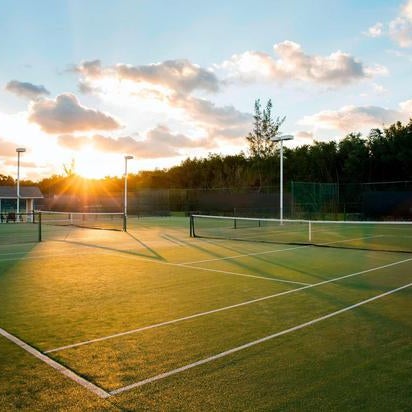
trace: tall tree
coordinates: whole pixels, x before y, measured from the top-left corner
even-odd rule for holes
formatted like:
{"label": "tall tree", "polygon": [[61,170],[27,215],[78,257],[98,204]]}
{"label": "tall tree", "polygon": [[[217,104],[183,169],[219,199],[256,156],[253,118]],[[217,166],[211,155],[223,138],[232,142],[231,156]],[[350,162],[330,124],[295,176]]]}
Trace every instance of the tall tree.
{"label": "tall tree", "polygon": [[254,107],[255,108],[253,129],[246,138],[249,144],[249,150],[252,158],[265,159],[275,155],[276,149],[276,143],[271,140],[280,133],[280,126],[284,123],[285,118],[276,117],[276,120],[272,116],[272,103],[270,98],[262,112],[260,99],[256,99]]}
{"label": "tall tree", "polygon": [[274,169],[273,162],[275,159],[277,145],[272,139],[280,133],[280,127],[283,123],[285,118],[276,117],[275,120],[272,116],[272,103],[270,98],[262,112],[260,98],[255,101],[255,108],[253,129],[246,138],[249,144],[249,149],[252,167],[255,169],[257,177],[253,185],[260,191],[263,186],[270,184]]}

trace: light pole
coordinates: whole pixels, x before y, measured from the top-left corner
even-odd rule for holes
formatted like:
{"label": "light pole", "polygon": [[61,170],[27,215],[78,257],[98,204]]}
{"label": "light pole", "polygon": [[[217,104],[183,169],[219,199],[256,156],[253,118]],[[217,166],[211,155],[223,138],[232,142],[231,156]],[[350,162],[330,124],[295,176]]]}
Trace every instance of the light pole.
{"label": "light pole", "polygon": [[26,151],[26,149],[24,148],[16,148],[17,156],[17,206],[16,210],[17,214],[16,218],[17,220],[19,219],[20,207],[20,153],[22,153]]}
{"label": "light pole", "polygon": [[127,226],[126,220],[127,218],[127,195],[128,191],[127,186],[128,175],[127,168],[127,161],[133,159],[133,156],[129,155],[125,155],[127,156],[124,156],[125,162],[124,182],[124,229],[126,232]]}
{"label": "light pole", "polygon": [[283,221],[283,141],[286,140],[293,140],[294,136],[290,135],[284,135],[280,136],[277,136],[271,139],[274,142],[280,142],[280,207],[279,205],[280,211],[280,222],[282,225]]}

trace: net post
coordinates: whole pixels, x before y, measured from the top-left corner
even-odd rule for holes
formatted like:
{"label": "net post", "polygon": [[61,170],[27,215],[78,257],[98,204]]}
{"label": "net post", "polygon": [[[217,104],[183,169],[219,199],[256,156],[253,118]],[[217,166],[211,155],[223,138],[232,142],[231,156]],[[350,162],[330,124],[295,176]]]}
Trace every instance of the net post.
{"label": "net post", "polygon": [[126,232],[127,232],[127,220],[126,213],[123,213],[123,231]]}
{"label": "net post", "polygon": [[190,237],[195,237],[194,230],[194,219],[192,214],[191,212],[189,216],[190,228]]}
{"label": "net post", "polygon": [[42,240],[42,218],[41,211],[38,211],[38,241],[41,242]]}
{"label": "net post", "polygon": [[308,223],[308,232],[309,242],[312,242],[312,223],[310,220]]}

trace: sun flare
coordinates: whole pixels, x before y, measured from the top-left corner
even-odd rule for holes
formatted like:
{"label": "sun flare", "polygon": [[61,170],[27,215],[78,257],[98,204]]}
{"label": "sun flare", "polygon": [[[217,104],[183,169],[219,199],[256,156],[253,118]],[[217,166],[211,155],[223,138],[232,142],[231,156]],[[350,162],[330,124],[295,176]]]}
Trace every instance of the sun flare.
{"label": "sun flare", "polygon": [[90,146],[86,146],[76,153],[74,157],[75,165],[75,173],[82,177],[92,179],[96,179],[119,174],[120,170],[120,161],[117,162],[109,156],[97,151]]}

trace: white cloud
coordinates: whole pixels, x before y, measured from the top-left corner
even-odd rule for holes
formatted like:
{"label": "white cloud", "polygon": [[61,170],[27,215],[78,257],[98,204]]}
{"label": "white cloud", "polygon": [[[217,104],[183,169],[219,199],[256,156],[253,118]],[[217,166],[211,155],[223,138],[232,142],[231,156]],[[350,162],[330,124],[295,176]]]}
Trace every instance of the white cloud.
{"label": "white cloud", "polygon": [[403,48],[407,48],[412,47],[412,23],[410,20],[400,17],[399,17],[389,23],[389,33],[391,37],[399,46]]}
{"label": "white cloud", "polygon": [[44,132],[49,133],[70,133],[76,131],[105,130],[111,130],[119,128],[120,124],[111,116],[94,109],[87,108],[81,105],[73,94],[66,93],[58,96],[54,99],[42,99],[32,104],[30,108],[29,120],[39,125]]}
{"label": "white cloud", "polygon": [[400,103],[399,105],[401,109],[402,112],[407,114],[409,118],[412,118],[412,99],[405,101]]}
{"label": "white cloud", "polygon": [[398,15],[393,19],[387,23],[387,29],[386,31],[383,24],[379,22],[374,25],[375,26],[370,27],[366,33],[363,33],[371,37],[379,37],[387,33],[391,39],[401,48],[408,48],[412,47],[412,0],[407,0],[401,7]]}
{"label": "white cloud", "polygon": [[399,104],[399,109],[395,110],[374,106],[345,106],[338,110],[324,110],[313,115],[307,116],[300,120],[298,124],[315,127],[319,129],[329,129],[338,130],[346,133],[354,131],[367,131],[371,128],[387,126],[398,121],[408,121],[412,114],[412,99]]}
{"label": "white cloud", "polygon": [[384,34],[384,27],[383,23],[379,22],[369,28],[364,34],[369,37],[375,38],[380,37]]}
{"label": "white cloud", "polygon": [[407,19],[411,21],[412,21],[412,0],[408,0],[402,7],[401,12],[402,15]]}
{"label": "white cloud", "polygon": [[186,152],[191,149],[213,147],[213,141],[207,138],[199,139],[193,139],[181,133],[173,133],[166,125],[160,125],[148,131],[144,137],[137,140],[131,136],[116,137],[112,137],[100,135],[95,135],[91,137],[67,135],[60,135],[57,140],[62,147],[73,150],[80,150],[87,146],[92,146],[94,150],[109,153],[128,153],[140,158],[160,158],[178,156]]}
{"label": "white cloud", "polygon": [[327,56],[307,55],[300,45],[291,41],[286,41],[274,45],[274,51],[278,57],[274,58],[263,52],[250,51],[240,54],[234,55],[217,67],[227,72],[227,81],[241,81],[245,82],[264,81],[283,81],[296,80],[320,84],[337,86],[346,84],[376,75],[381,75],[387,72],[386,68],[380,66],[368,67],[352,56],[341,51],[336,51]]}
{"label": "white cloud", "polygon": [[373,88],[376,93],[380,95],[387,93],[388,91],[384,86],[376,83],[372,83]]}
{"label": "white cloud", "polygon": [[114,66],[102,67],[100,60],[85,62],[75,68],[75,70],[83,75],[82,83],[82,88],[88,90],[93,89],[93,83],[106,77],[111,78],[117,78],[119,81],[126,80],[137,83],[145,83],[162,86],[169,89],[173,92],[185,94],[189,94],[196,90],[201,90],[209,92],[217,92],[219,89],[219,81],[213,72],[190,62],[188,59],[176,59],[154,64],[135,66],[127,64],[118,64]]}

